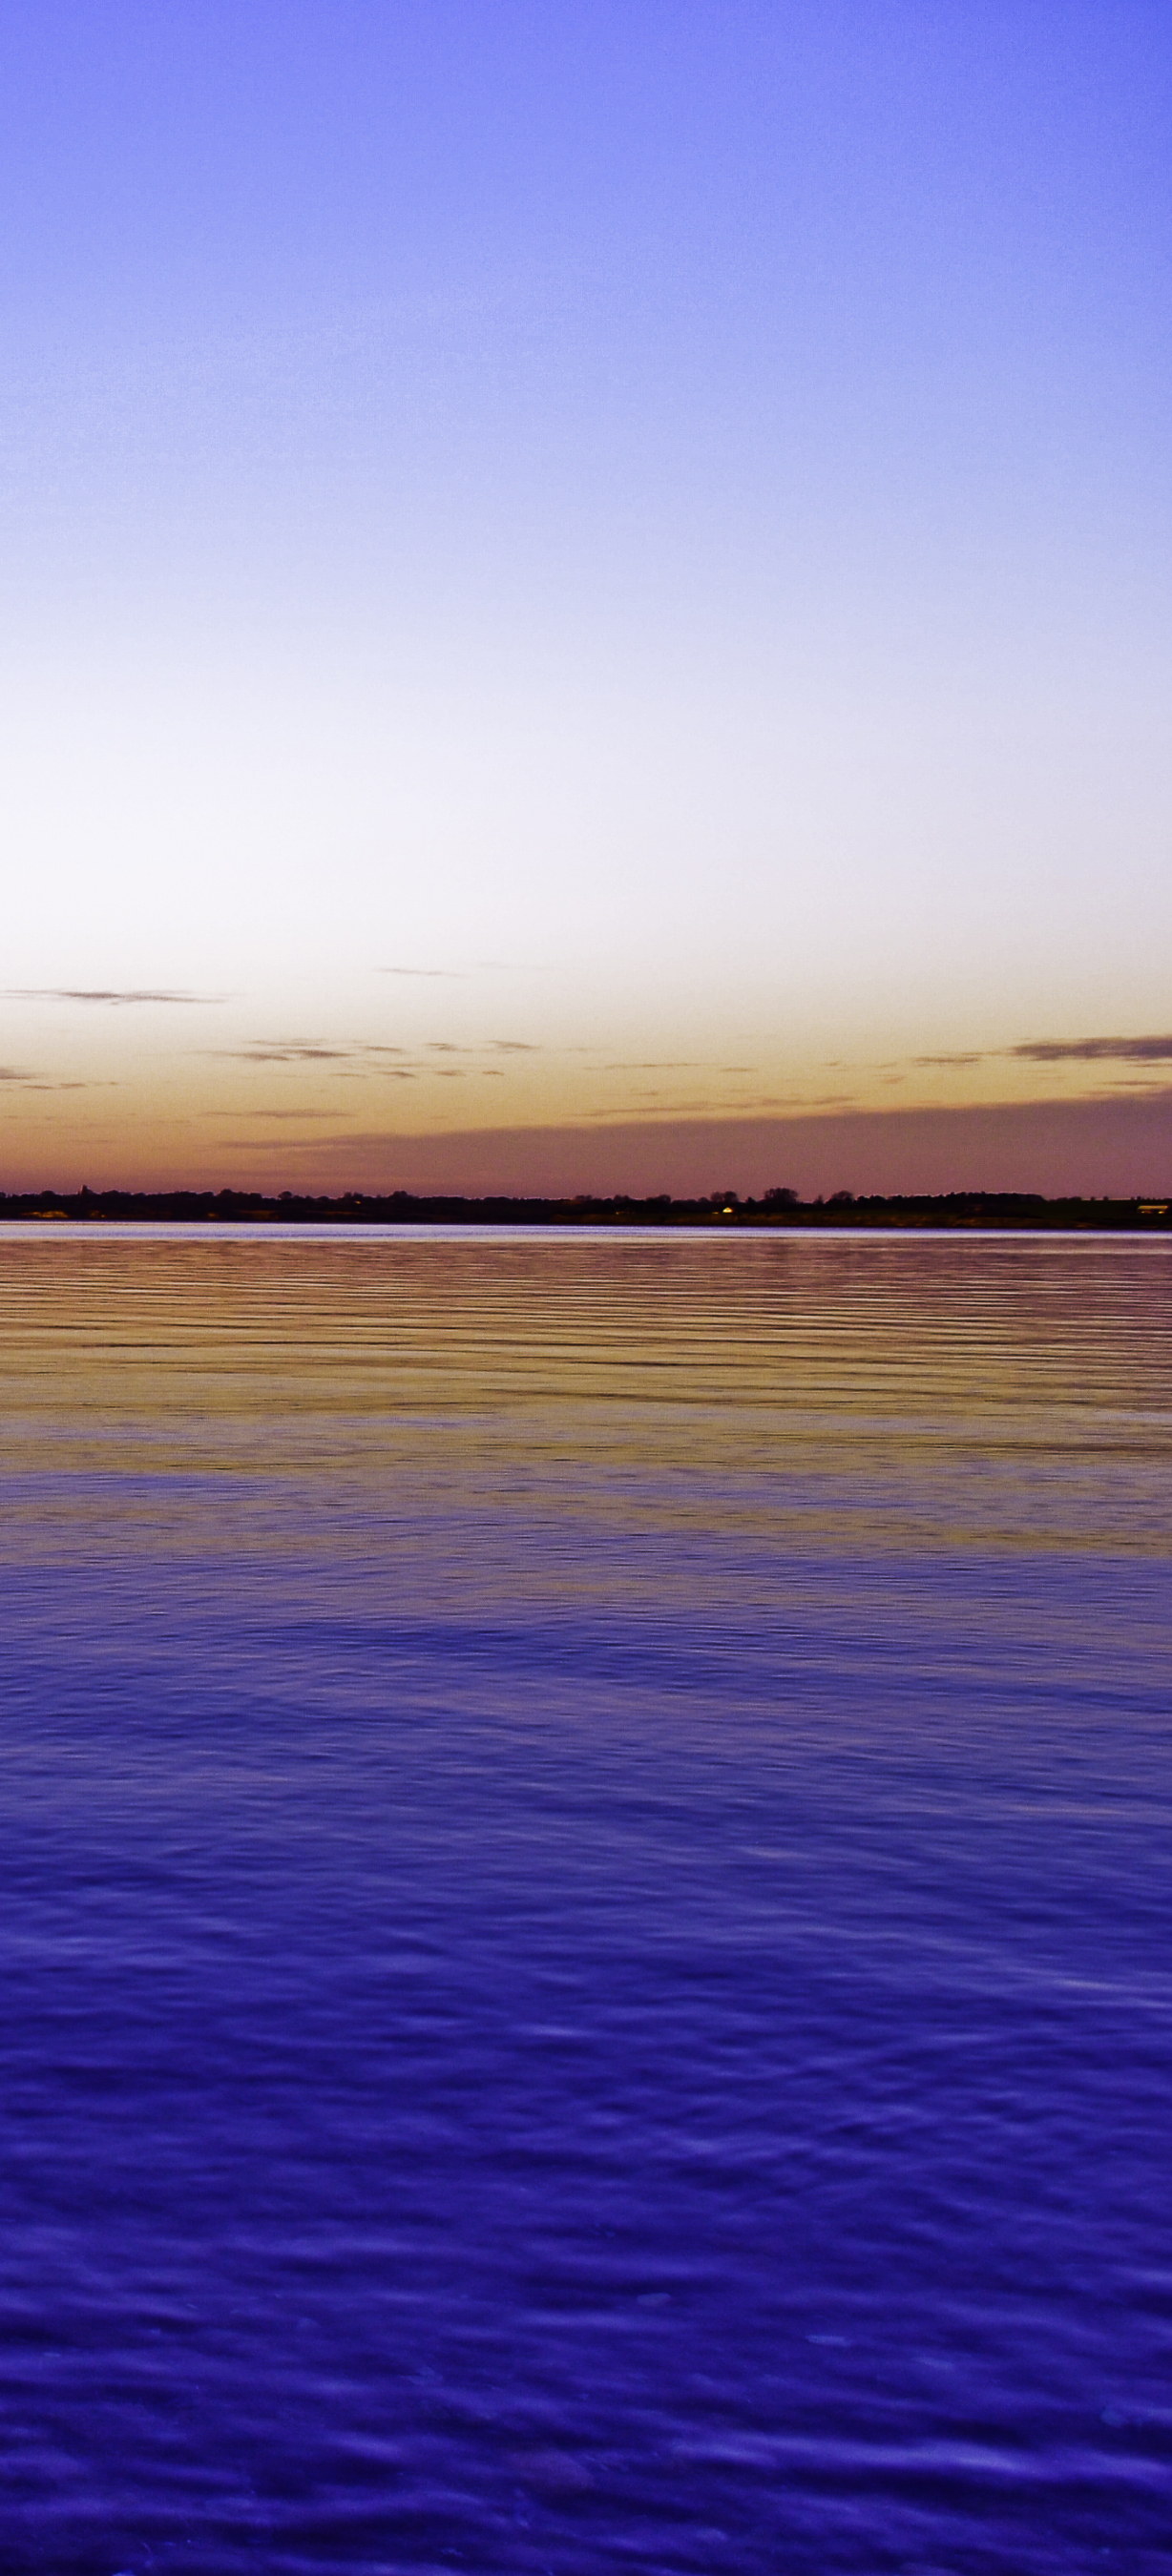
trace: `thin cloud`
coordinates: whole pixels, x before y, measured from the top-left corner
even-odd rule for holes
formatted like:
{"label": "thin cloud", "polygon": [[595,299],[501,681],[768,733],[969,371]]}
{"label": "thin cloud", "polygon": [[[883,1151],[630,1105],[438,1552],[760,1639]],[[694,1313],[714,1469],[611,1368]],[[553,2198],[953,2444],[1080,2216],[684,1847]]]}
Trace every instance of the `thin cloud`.
{"label": "thin cloud", "polygon": [[411,1079],[424,1068],[397,1061],[387,1063],[386,1058],[402,1059],[406,1051],[400,1047],[361,1040],[352,1045],[328,1046],[301,1040],[256,1040],[240,1048],[205,1049],[200,1052],[216,1060],[255,1065],[278,1064],[329,1064],[346,1069],[333,1078],[346,1079],[374,1076],[382,1078]]}
{"label": "thin cloud", "polygon": [[[981,1052],[954,1052],[949,1053],[922,1055],[910,1059],[914,1066],[922,1068],[949,1067],[968,1067],[985,1060]],[[1015,1049],[1014,1053],[1027,1053],[1027,1049]]]}
{"label": "thin cloud", "polygon": [[734,1120],[764,1112],[810,1112],[828,1108],[855,1107],[861,1105],[857,1094],[832,1094],[815,1096],[760,1096],[730,1104],[728,1100],[708,1098],[670,1101],[657,1100],[657,1095],[640,1095],[637,1107],[625,1113],[612,1105],[585,1113],[588,1118],[622,1124],[625,1115],[633,1125],[652,1119],[663,1120],[700,1116],[723,1120]]}
{"label": "thin cloud", "polygon": [[[279,1143],[273,1138],[224,1138],[216,1150],[237,1155],[253,1151],[258,1153],[307,1154],[374,1147],[395,1150],[409,1144],[432,1144],[438,1136],[462,1132],[449,1127],[404,1133],[392,1129],[356,1131],[352,1130],[326,1138],[282,1138]],[[477,1130],[468,1130],[469,1135],[475,1135]]]}
{"label": "thin cloud", "polygon": [[738,1114],[741,1109],[760,1110],[777,1110],[801,1112],[831,1107],[859,1106],[859,1094],[816,1095],[760,1096],[754,1101],[737,1104]]}
{"label": "thin cloud", "polygon": [[32,1074],[21,1069],[6,1067],[0,1067],[0,1083],[33,1084],[34,1078]]}
{"label": "thin cloud", "polygon": [[352,1060],[353,1050],[325,1047],[298,1042],[273,1042],[257,1041],[241,1049],[220,1049],[204,1051],[222,1060],[247,1063],[346,1062]]}
{"label": "thin cloud", "polygon": [[1129,1037],[1097,1037],[1063,1041],[1051,1040],[1026,1042],[1007,1051],[1013,1057],[1035,1062],[1086,1061],[1155,1062],[1172,1060],[1172,1033]]}
{"label": "thin cloud", "polygon": [[538,1052],[542,1050],[535,1043],[498,1039],[489,1042],[495,1051],[509,1054]]}
{"label": "thin cloud", "polygon": [[215,1149],[217,1153],[232,1154],[253,1153],[264,1154],[279,1151],[282,1156],[294,1152],[311,1150],[320,1151],[324,1147],[351,1142],[349,1138],[287,1138],[279,1141],[269,1136],[263,1139],[247,1138],[223,1138]]}
{"label": "thin cloud", "polygon": [[212,995],[166,988],[6,988],[2,999],[17,1001],[48,999],[82,1003],[118,1006],[148,1004],[162,1004],[207,1006],[222,1003],[227,997],[222,994]]}
{"label": "thin cloud", "polygon": [[659,1094],[640,1094],[629,1108],[613,1103],[585,1113],[586,1118],[620,1125],[627,1124],[638,1125],[653,1119],[668,1121],[696,1116],[727,1119],[731,1115],[741,1115],[755,1104],[739,1104],[731,1113],[728,1101],[705,1098],[663,1101]]}

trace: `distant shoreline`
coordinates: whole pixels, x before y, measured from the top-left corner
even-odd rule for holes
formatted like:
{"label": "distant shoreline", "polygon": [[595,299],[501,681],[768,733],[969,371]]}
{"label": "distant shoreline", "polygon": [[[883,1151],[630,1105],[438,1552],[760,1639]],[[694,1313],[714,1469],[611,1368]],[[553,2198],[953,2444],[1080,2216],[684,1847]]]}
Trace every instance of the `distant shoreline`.
{"label": "distant shoreline", "polygon": [[273,1196],[236,1190],[163,1192],[89,1191],[0,1194],[0,1223],[30,1221],[333,1224],[350,1226],[429,1223],[580,1228],[599,1224],[701,1229],[814,1230],[825,1227],[1037,1231],[1159,1232],[1172,1230],[1172,1199],[1046,1198],[1040,1194],[967,1191],[933,1195],[853,1196],[846,1192],[804,1203],[790,1190],[773,1190],[754,1200],[729,1192],[678,1201],[665,1194],[644,1198],[629,1195],[544,1197],[348,1193],[333,1197],[283,1193]]}

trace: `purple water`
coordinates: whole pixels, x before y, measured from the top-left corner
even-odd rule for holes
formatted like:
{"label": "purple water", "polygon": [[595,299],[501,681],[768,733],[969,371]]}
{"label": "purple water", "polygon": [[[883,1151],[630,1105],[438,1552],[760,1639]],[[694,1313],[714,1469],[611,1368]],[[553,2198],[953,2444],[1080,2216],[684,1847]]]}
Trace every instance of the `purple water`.
{"label": "purple water", "polygon": [[0,1235],[3,1929],[0,2568],[92,2576],[131,2571],[695,2571],[695,2576],[1004,2576],[1172,2565],[1169,1588],[1170,1246],[1081,1238],[155,1231],[42,1225]]}

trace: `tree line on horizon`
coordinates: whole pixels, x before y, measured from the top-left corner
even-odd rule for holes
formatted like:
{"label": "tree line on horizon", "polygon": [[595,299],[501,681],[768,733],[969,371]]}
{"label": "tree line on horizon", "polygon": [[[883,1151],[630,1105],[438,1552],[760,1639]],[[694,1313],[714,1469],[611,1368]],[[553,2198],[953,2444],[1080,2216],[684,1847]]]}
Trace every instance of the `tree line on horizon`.
{"label": "tree line on horizon", "polygon": [[933,1193],[855,1194],[845,1188],[804,1201],[795,1189],[777,1185],[752,1198],[731,1189],[681,1199],[664,1192],[642,1196],[630,1193],[537,1195],[351,1191],[321,1195],[283,1190],[275,1195],[226,1186],[216,1190],[93,1190],[86,1185],[69,1194],[48,1187],[35,1192],[0,1193],[0,1219],[110,1219],[185,1222],[246,1221],[382,1223],[409,1222],[580,1223],[635,1220],[649,1224],[792,1225],[899,1223],[1044,1225],[1067,1222],[1111,1228],[1168,1223],[1172,1201],[1159,1197],[1047,1197],[1044,1193],[967,1190]]}

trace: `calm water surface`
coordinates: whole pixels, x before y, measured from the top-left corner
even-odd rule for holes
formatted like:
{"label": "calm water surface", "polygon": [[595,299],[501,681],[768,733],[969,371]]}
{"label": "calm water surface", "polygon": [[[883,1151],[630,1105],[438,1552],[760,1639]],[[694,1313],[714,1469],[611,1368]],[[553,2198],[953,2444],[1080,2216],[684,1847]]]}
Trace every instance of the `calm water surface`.
{"label": "calm water surface", "polygon": [[3,1957],[0,2303],[0,2567],[7,2572],[507,2570],[507,2576],[758,2576],[1005,2576],[1172,2567],[1168,1568],[1172,1246],[1097,1239],[157,1231],[8,1227],[0,1238]]}

